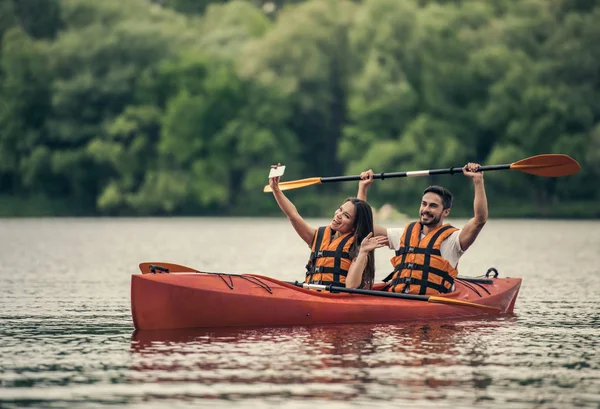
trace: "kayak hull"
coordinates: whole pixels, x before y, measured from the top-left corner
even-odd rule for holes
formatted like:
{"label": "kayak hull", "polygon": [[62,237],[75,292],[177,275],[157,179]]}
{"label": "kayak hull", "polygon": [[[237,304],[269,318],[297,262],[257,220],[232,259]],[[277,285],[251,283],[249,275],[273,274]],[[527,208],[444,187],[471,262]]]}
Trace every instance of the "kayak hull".
{"label": "kayak hull", "polygon": [[492,310],[475,307],[390,298],[367,295],[308,290],[269,277],[247,274],[241,275],[190,272],[184,273],[132,274],[131,287],[131,301],[132,315],[135,328],[143,330],[213,327],[311,325],[318,324],[381,323],[448,319],[512,313],[521,283],[521,278],[495,278],[491,284],[456,283],[456,291],[442,297],[495,307],[499,310]]}

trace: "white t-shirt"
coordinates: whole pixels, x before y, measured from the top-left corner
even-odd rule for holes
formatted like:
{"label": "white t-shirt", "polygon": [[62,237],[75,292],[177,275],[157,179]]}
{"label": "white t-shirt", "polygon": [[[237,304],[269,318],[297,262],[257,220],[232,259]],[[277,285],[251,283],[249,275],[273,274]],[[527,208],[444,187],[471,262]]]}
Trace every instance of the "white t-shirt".
{"label": "white t-shirt", "polygon": [[[459,235],[462,230],[457,230],[441,243],[440,250],[442,257],[450,262],[453,267],[456,268],[460,258],[464,252],[460,246]],[[400,240],[405,228],[387,228],[387,234],[389,242],[389,247],[394,250],[398,250],[400,247]],[[421,232],[420,240],[424,238],[425,234]]]}

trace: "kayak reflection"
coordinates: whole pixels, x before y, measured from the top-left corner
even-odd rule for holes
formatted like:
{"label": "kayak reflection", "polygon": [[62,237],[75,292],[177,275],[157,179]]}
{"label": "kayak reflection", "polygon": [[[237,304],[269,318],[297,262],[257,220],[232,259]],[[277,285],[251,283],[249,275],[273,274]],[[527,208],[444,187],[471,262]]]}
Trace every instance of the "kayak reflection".
{"label": "kayak reflection", "polygon": [[421,394],[428,391],[457,386],[463,381],[485,389],[490,379],[477,373],[489,358],[486,347],[494,338],[494,331],[512,326],[513,318],[505,317],[473,321],[439,322],[399,325],[348,325],[300,327],[192,329],[160,331],[134,331],[131,343],[133,382],[194,383],[202,390],[195,393],[206,397],[241,396],[317,396],[337,400],[368,394],[381,396],[398,394],[397,387],[404,387],[402,394],[412,393]]}

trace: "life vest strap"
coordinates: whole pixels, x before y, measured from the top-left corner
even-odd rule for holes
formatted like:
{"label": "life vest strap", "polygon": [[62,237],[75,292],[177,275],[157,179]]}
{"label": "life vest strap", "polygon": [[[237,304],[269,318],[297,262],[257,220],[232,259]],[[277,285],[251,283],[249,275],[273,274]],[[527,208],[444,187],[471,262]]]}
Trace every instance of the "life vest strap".
{"label": "life vest strap", "polygon": [[[446,225],[438,229],[428,241],[427,245],[423,247],[419,247],[421,240],[413,237],[413,231],[418,222],[414,222],[408,225],[401,241],[401,248],[396,251],[396,257],[402,256],[400,262],[394,266],[394,270],[384,279],[384,283],[391,280],[390,286],[396,287],[396,286],[404,283],[406,288],[410,285],[420,285],[419,294],[426,294],[427,288],[431,288],[440,292],[449,292],[444,283],[450,284],[450,289],[454,284],[454,279],[449,272],[435,267],[431,266],[431,256],[442,258],[440,249],[441,245],[441,241],[448,237],[446,232],[454,227]],[[407,254],[420,254],[424,256],[422,264],[418,264],[413,261],[407,262]],[[429,279],[430,274],[441,278],[441,284],[437,284]],[[416,270],[421,271],[420,278],[412,278],[412,272]],[[410,270],[410,277],[401,277],[403,270]]]}
{"label": "life vest strap", "polygon": [[[404,269],[422,271],[426,267],[422,264],[412,263],[404,263],[396,266],[393,272],[388,275],[384,281],[388,281],[395,273]],[[443,270],[429,266],[429,272],[439,276],[443,278],[444,280],[449,281],[452,285],[454,282],[454,278],[447,272]]]}
{"label": "life vest strap", "polygon": [[[418,222],[412,222],[405,231],[404,234],[405,244],[405,248],[407,243],[410,244],[410,242],[412,235],[413,230],[417,223]],[[403,265],[405,261],[408,253],[404,252],[406,253],[402,253],[401,265],[402,263]],[[394,273],[393,271],[387,278],[386,276],[386,280],[389,280]],[[402,241],[401,239],[401,243],[402,245]]]}
{"label": "life vest strap", "polygon": [[[351,262],[350,256],[348,252],[343,252],[343,250],[350,239],[354,238],[350,233],[344,238],[342,239],[335,252],[334,268],[334,272],[333,281],[340,281],[341,276],[346,277],[348,271],[342,270],[341,266],[341,262],[343,258],[345,258]],[[344,257],[344,253],[348,254],[348,256]]]}
{"label": "life vest strap", "polygon": [[[429,281],[428,277],[430,273],[440,276],[439,271],[431,267],[430,262],[433,249],[436,244],[441,238],[444,233],[452,228],[449,224],[439,229],[433,236],[430,240],[427,247],[427,251],[424,256],[424,263],[422,271],[422,280],[420,289],[419,294],[425,294],[428,286]],[[442,275],[442,286],[445,281],[450,281],[451,287],[454,283],[454,279],[446,272]],[[441,241],[439,246],[441,249]]]}
{"label": "life vest strap", "polygon": [[[315,251],[321,247],[321,246],[324,235],[327,226],[323,226],[318,228],[313,241]],[[308,276],[312,274],[311,271],[312,267],[314,267],[316,259],[313,255],[316,252],[312,251],[310,255],[309,260],[306,266],[306,275]]]}
{"label": "life vest strap", "polygon": [[416,247],[406,246],[407,247],[402,247],[395,252],[396,256],[399,256],[405,254],[430,254],[434,255],[441,256],[441,251],[438,249],[433,249],[429,252],[430,251],[426,248],[420,248]]}
{"label": "life vest strap", "polygon": [[446,288],[443,284],[439,284],[433,283],[429,281],[419,279],[412,277],[404,277],[393,281],[389,286],[395,286],[400,284],[404,284],[405,286],[414,285],[422,286],[424,285],[429,288],[439,291],[441,293],[447,293],[451,292],[452,286]]}
{"label": "life vest strap", "polygon": [[[351,262],[351,257],[348,251],[343,251],[349,241],[353,239],[353,235],[348,234],[341,239],[335,250],[321,250],[322,245],[327,226],[319,228],[315,236],[313,250],[310,254],[309,262],[306,266],[306,278],[305,282],[311,282],[313,275],[319,273],[332,274],[333,278],[332,283],[341,283],[343,277],[347,277],[348,271],[341,268],[342,260],[347,260]],[[317,260],[323,258],[329,258],[326,262],[330,266],[317,266]]]}
{"label": "life vest strap", "polygon": [[340,276],[346,277],[349,271],[345,270],[341,269],[342,268],[336,269],[335,267],[313,266],[312,266],[309,272],[308,270],[306,274],[307,276],[312,275],[317,273],[324,274],[322,273],[336,274],[338,271]]}
{"label": "life vest strap", "polygon": [[[337,251],[327,250],[323,250],[325,251],[319,251],[311,252],[310,255],[310,259],[315,260],[318,258],[325,257],[334,257],[338,254]],[[341,252],[341,257],[344,258],[349,259],[350,257],[349,253],[347,252]]]}

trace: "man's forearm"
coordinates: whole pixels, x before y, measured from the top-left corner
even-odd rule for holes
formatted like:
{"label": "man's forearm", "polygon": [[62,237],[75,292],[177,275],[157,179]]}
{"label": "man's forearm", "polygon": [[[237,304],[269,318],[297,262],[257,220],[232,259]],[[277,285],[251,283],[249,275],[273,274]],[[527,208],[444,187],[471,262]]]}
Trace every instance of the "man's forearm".
{"label": "man's forearm", "polygon": [[488,218],[488,209],[487,200],[484,183],[483,179],[474,182],[475,193],[474,194],[474,218],[476,223],[482,225],[486,223]]}

